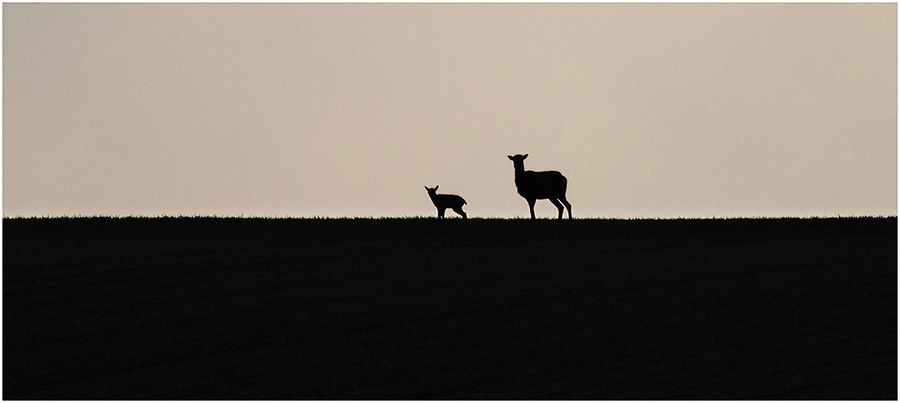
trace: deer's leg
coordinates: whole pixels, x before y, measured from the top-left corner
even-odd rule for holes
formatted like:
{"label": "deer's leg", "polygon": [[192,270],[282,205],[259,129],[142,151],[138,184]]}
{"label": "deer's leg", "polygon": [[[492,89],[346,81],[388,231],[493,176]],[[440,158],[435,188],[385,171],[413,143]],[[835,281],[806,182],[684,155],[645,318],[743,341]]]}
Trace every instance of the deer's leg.
{"label": "deer's leg", "polygon": [[548,199],[557,207],[558,211],[558,219],[562,219],[563,217],[563,211],[564,209],[562,205],[558,199],[552,198],[552,197]]}
{"label": "deer's leg", "polygon": [[536,200],[534,199],[527,199],[527,201],[529,205],[531,219],[535,219],[534,205]]}
{"label": "deer's leg", "polygon": [[440,218],[444,218],[445,214],[445,208],[438,208],[438,217]]}
{"label": "deer's leg", "polygon": [[465,219],[467,217],[466,213],[462,210],[462,206],[458,206],[460,207],[454,207],[453,210],[455,212]]}
{"label": "deer's leg", "polygon": [[571,205],[567,200],[564,194],[563,196],[560,196],[560,200],[562,203],[566,208],[568,212],[568,218],[572,220],[572,216]]}

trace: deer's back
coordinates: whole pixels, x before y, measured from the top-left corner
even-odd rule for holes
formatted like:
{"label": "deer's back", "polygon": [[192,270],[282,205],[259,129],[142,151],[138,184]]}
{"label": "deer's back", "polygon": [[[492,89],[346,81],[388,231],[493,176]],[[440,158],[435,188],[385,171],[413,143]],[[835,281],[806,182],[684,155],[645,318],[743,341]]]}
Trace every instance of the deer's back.
{"label": "deer's back", "polygon": [[567,183],[567,179],[559,171],[525,171],[521,179],[516,181],[517,190],[520,195],[527,198],[543,199],[548,198],[555,198],[565,194]]}

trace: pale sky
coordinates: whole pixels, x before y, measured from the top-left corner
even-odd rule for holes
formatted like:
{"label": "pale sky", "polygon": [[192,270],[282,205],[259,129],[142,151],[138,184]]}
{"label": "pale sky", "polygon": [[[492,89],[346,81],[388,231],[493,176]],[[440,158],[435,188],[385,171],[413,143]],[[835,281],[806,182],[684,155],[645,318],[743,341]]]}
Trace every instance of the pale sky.
{"label": "pale sky", "polygon": [[[516,194],[509,154],[528,154],[526,170],[560,170],[567,178],[574,217],[668,217],[897,215],[897,4],[79,4],[7,4],[3,5],[3,216],[62,215],[428,216],[436,214],[423,186],[440,185],[439,192],[463,195],[469,217],[528,217],[527,202]],[[536,206],[538,216],[555,217],[556,209],[545,199]]]}

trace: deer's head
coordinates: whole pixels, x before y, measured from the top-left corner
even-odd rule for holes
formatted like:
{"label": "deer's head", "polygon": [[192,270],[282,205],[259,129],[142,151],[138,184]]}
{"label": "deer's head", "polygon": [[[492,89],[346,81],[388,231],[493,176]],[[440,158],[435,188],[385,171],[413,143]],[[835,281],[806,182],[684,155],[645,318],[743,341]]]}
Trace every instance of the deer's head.
{"label": "deer's head", "polygon": [[436,194],[437,188],[438,190],[439,185],[437,185],[433,188],[428,188],[426,185],[425,188],[426,190],[430,196],[435,196]]}
{"label": "deer's head", "polygon": [[513,156],[508,156],[508,157],[512,162],[513,160],[514,168],[517,170],[524,170],[524,165],[523,161],[528,157],[528,154],[520,155],[521,154],[517,154]]}

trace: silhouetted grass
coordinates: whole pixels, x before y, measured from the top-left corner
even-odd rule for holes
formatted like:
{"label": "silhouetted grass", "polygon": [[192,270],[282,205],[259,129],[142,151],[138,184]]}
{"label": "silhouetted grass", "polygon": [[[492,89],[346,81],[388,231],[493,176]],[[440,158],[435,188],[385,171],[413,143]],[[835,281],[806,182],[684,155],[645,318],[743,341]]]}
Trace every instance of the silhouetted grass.
{"label": "silhouetted grass", "polygon": [[4,219],[4,399],[407,399],[896,399],[897,388],[897,218],[618,220],[546,220],[395,218],[357,219],[179,218],[82,218]]}

